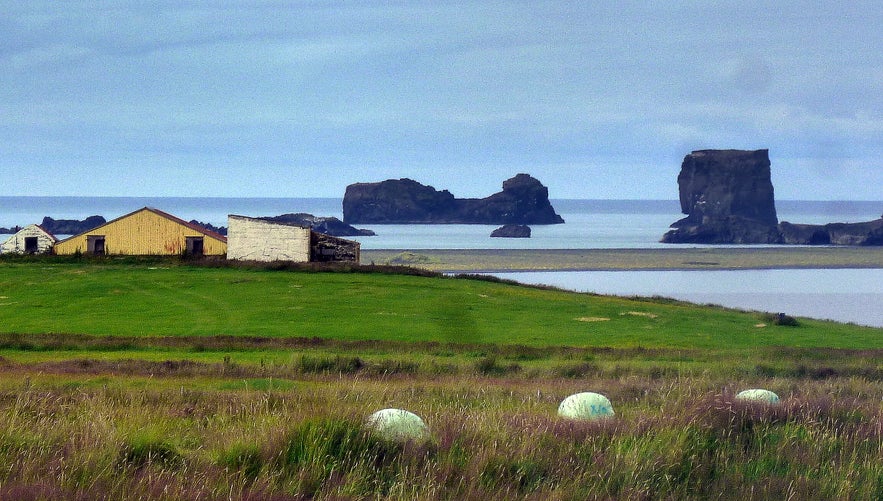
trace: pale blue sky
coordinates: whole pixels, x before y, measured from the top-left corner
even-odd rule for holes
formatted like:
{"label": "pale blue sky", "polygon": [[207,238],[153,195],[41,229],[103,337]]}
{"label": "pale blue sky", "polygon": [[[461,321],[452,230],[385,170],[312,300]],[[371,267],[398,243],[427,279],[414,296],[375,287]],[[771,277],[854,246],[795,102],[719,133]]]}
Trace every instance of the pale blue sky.
{"label": "pale blue sky", "polygon": [[97,2],[0,0],[0,195],[45,195],[341,197],[348,183],[408,177],[467,198],[498,192],[504,179],[525,171],[548,185],[552,198],[677,198],[677,176],[684,154],[703,148],[770,149],[777,199],[883,199],[883,5],[876,1],[573,1],[211,1]]}

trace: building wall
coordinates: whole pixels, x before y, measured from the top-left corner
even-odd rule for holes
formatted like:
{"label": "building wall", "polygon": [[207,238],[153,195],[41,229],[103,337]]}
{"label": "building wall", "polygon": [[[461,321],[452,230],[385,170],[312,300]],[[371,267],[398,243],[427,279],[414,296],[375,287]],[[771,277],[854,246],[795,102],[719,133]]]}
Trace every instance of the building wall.
{"label": "building wall", "polygon": [[33,224],[25,227],[5,241],[0,247],[0,253],[26,253],[25,238],[36,237],[38,246],[37,253],[44,253],[50,251],[57,240],[37,225]]}
{"label": "building wall", "polygon": [[279,260],[299,262],[308,262],[310,258],[310,241],[311,229],[303,227],[279,224],[263,220],[240,216],[230,215],[228,219],[228,241],[227,258],[235,260],[266,261],[274,261]]}
{"label": "building wall", "polygon": [[105,253],[109,255],[175,255],[182,254],[186,248],[186,237],[203,237],[203,255],[223,255],[227,250],[226,243],[159,214],[148,209],[143,209],[89,231],[58,243],[55,247],[56,254],[88,253],[88,237],[93,236],[105,236]]}

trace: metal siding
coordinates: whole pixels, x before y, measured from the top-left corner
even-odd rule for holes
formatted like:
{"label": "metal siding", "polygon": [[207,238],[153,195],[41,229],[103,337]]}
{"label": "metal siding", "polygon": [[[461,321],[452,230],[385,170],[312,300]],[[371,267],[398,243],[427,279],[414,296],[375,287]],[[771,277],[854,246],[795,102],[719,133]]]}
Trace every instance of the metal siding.
{"label": "metal siding", "polygon": [[203,237],[204,243],[204,255],[222,255],[226,252],[227,244],[146,209],[144,209],[83,234],[62,242],[55,248],[57,254],[73,254],[78,251],[85,253],[87,249],[87,236],[92,235],[103,235],[105,239],[105,247],[107,255],[176,255],[184,252],[187,236]]}
{"label": "metal siding", "polygon": [[59,255],[69,255],[76,254],[78,251],[82,253],[86,252],[86,235],[78,235],[57,243],[54,249],[55,253]]}

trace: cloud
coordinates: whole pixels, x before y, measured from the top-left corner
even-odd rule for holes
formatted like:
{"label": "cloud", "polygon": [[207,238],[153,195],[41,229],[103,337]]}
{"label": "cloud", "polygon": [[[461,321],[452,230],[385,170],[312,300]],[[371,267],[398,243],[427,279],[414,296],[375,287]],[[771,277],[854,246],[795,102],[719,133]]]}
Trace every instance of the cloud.
{"label": "cloud", "polygon": [[[665,196],[666,191],[620,182],[660,173],[675,178],[682,155],[699,148],[769,148],[784,170],[797,170],[811,158],[843,160],[839,165],[868,165],[871,186],[883,177],[869,162],[883,150],[880,118],[883,114],[883,43],[877,33],[883,13],[870,2],[779,3],[774,14],[762,2],[701,2],[682,0],[655,6],[634,0],[602,5],[561,1],[457,1],[388,3],[368,0],[363,2],[310,1],[95,3],[89,2],[5,2],[0,27],[0,146],[8,154],[0,163],[7,190],[22,190],[29,185],[14,173],[23,167],[69,172],[74,180],[100,169],[109,192],[121,186],[137,191],[139,185],[118,182],[141,169],[215,173],[218,182],[193,184],[207,193],[337,196],[348,182],[381,177],[424,176],[456,192],[492,192],[509,172],[528,171],[573,196],[596,189],[623,197]],[[319,177],[302,191],[231,182],[244,172],[274,174],[285,167]],[[574,181],[570,174],[581,167],[593,176]],[[98,189],[92,180],[69,190]]]}
{"label": "cloud", "polygon": [[750,94],[759,94],[769,89],[773,80],[773,75],[772,70],[769,64],[761,58],[743,57],[736,57],[725,61],[721,70],[721,74],[725,84],[742,92]]}

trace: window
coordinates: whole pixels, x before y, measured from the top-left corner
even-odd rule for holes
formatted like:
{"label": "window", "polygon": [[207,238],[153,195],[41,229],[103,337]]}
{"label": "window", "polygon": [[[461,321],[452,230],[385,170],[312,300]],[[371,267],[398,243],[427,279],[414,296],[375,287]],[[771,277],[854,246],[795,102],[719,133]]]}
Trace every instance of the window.
{"label": "window", "polygon": [[38,237],[25,237],[24,239],[25,253],[29,254],[33,254],[37,253],[39,249],[38,244]]}
{"label": "window", "polygon": [[186,250],[187,254],[195,256],[202,256],[204,252],[204,239],[201,237],[186,237]]}
{"label": "window", "polygon": [[91,235],[87,237],[87,252],[91,254],[98,255],[103,255],[106,253],[105,238],[103,235]]}

